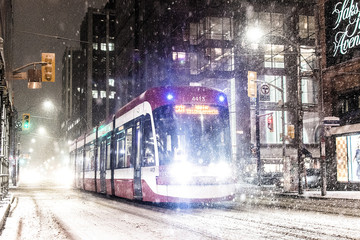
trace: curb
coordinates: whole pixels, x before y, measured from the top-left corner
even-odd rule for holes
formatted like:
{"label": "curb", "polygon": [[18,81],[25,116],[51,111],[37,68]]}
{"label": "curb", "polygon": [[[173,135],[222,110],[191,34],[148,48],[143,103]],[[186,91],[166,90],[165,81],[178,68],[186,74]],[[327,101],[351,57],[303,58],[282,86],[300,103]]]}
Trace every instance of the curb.
{"label": "curb", "polygon": [[294,193],[274,193],[274,195],[282,197],[285,197],[297,199],[309,199],[326,200],[334,200],[345,201],[349,201],[360,202],[360,199],[355,198],[351,198],[341,197],[340,196],[336,197],[328,196],[329,195],[324,196],[308,195],[301,195]]}
{"label": "curb", "polygon": [[10,210],[11,204],[12,203],[14,198],[12,194],[8,193],[6,197],[2,200],[0,202],[0,233],[2,229],[5,223],[5,222]]}

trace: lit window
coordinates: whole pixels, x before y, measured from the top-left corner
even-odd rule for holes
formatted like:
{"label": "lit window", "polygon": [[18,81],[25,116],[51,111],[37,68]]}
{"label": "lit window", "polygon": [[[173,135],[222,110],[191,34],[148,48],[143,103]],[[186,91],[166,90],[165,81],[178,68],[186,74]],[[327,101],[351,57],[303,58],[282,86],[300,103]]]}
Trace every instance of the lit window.
{"label": "lit window", "polygon": [[111,91],[109,97],[109,99],[114,99],[115,97],[116,92],[115,91]]}
{"label": "lit window", "polygon": [[206,37],[207,39],[228,40],[232,40],[233,38],[233,30],[232,32],[233,26],[233,22],[231,18],[223,18],[211,17],[207,17],[205,20],[205,27]]}
{"label": "lit window", "polygon": [[284,68],[284,47],[283,45],[279,45],[267,44],[265,46],[265,67],[268,68]]}
{"label": "lit window", "polygon": [[109,51],[114,51],[114,43],[109,43]]}
{"label": "lit window", "polygon": [[301,71],[312,71],[312,69],[314,69],[316,65],[316,60],[315,49],[313,48],[301,48]]}
{"label": "lit window", "polygon": [[109,86],[114,87],[115,83],[115,80],[113,79],[109,79]]}
{"label": "lit window", "polygon": [[100,91],[100,98],[106,98],[106,91]]}
{"label": "lit window", "polygon": [[186,60],[186,53],[184,52],[173,52],[172,55],[173,61],[175,61],[181,64],[185,64]]}
{"label": "lit window", "polygon": [[[102,51],[106,51],[107,50],[106,47],[106,43],[101,43],[101,49]],[[109,43],[109,51],[114,51],[114,43]]]}
{"label": "lit window", "polygon": [[93,48],[94,50],[98,50],[98,44],[97,43],[93,43]]}
{"label": "lit window", "polygon": [[92,90],[92,94],[93,98],[98,98],[98,91],[96,90]]}
{"label": "lit window", "polygon": [[301,38],[310,38],[314,39],[315,37],[315,20],[314,16],[310,16],[300,15],[299,18],[299,34]]}

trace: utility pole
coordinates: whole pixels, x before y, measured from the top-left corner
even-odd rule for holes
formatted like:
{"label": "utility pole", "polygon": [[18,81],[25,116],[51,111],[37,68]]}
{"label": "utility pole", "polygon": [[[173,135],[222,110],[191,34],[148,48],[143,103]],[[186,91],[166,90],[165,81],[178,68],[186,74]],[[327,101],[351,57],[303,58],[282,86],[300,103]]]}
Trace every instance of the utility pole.
{"label": "utility pole", "polygon": [[[256,108],[255,112],[256,124],[256,148],[257,166],[257,171],[258,185],[260,186],[262,183],[262,167],[260,149],[260,124],[259,119],[260,121],[259,110],[260,106],[259,95],[259,89],[260,88],[256,87],[257,94],[256,101]],[[255,84],[257,84],[256,82]]]}
{"label": "utility pole", "polygon": [[298,167],[298,194],[300,195],[304,194],[304,191],[302,183],[302,178],[304,174],[304,169],[303,148],[303,119],[302,98],[302,89],[301,68],[301,57],[300,46],[299,42],[296,43],[297,65],[297,102],[296,106],[297,118],[296,130],[295,131],[297,135],[296,140],[297,153]]}

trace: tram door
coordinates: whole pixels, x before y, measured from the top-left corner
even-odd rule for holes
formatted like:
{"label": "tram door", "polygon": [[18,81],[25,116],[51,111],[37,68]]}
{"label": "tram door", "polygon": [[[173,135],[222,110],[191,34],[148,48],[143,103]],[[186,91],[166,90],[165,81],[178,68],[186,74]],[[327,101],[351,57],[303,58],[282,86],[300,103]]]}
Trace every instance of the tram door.
{"label": "tram door", "polygon": [[102,193],[106,193],[106,157],[107,156],[106,151],[106,140],[102,140],[104,141],[101,141],[100,150],[100,169],[99,167],[100,173],[100,192]]}
{"label": "tram door", "polygon": [[137,120],[135,124],[136,128],[135,135],[135,148],[136,154],[135,152],[134,172],[134,185],[133,183],[134,191],[134,199],[141,200],[142,200],[142,194],[141,175],[141,142],[142,144],[141,137],[142,137],[141,130],[141,120]]}

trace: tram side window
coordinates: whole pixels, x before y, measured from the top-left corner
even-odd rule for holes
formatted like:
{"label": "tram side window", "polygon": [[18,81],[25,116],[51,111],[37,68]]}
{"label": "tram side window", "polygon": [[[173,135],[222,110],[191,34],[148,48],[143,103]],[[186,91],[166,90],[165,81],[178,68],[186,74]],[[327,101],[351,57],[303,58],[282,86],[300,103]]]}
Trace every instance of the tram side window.
{"label": "tram side window", "polygon": [[111,150],[110,145],[111,147],[110,141],[108,141],[106,147],[106,169],[111,169]]}
{"label": "tram side window", "polygon": [[151,115],[147,114],[144,120],[144,151],[143,166],[154,166],[155,164],[154,142],[154,140],[151,123],[150,116]]}
{"label": "tram side window", "polygon": [[90,148],[90,155],[89,153],[90,161],[90,170],[92,170],[92,172],[95,168],[95,156],[94,152],[94,148],[93,144]]}
{"label": "tram side window", "polygon": [[85,152],[85,171],[93,171],[94,169],[94,145],[88,145],[87,147],[86,145]]}
{"label": "tram side window", "polygon": [[115,168],[124,168],[125,166],[125,140],[124,138],[122,139],[118,139],[117,144],[117,160],[115,166]]}
{"label": "tram side window", "polygon": [[128,128],[126,131],[125,142],[125,155],[126,153],[125,162],[125,167],[131,167],[132,163],[131,162],[132,146],[133,130],[132,128]]}
{"label": "tram side window", "polygon": [[100,146],[98,146],[97,149],[97,153],[96,166],[96,170],[97,172],[100,168],[100,164],[101,150]]}
{"label": "tram side window", "polygon": [[100,152],[100,171],[101,171],[105,170],[106,164],[105,166],[106,162],[106,156],[107,158],[106,151],[106,141],[102,141],[101,143]]}
{"label": "tram side window", "polygon": [[89,147],[88,145],[85,149],[85,171],[90,171],[90,156]]}

